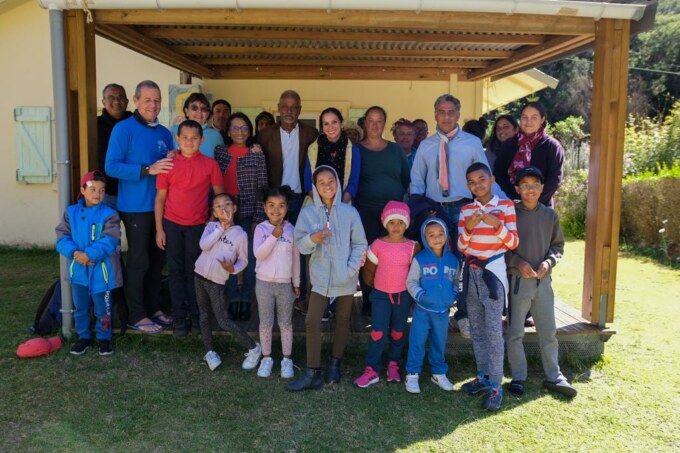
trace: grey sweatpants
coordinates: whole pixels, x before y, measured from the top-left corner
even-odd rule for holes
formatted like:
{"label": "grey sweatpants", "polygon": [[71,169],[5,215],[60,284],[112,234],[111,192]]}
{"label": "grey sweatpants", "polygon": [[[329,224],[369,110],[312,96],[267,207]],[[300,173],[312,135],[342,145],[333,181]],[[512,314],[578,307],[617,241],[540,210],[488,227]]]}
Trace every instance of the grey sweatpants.
{"label": "grey sweatpants", "polygon": [[246,331],[237,324],[228,318],[226,306],[224,285],[220,285],[197,275],[194,276],[197,303],[200,314],[200,328],[205,351],[207,352],[213,350],[212,339],[211,313],[213,314],[220,328],[227,331],[231,332],[243,346],[250,350],[256,346],[256,344]]}
{"label": "grey sweatpants", "polygon": [[508,359],[511,369],[513,380],[526,381],[528,372],[523,340],[525,331],[524,322],[527,312],[530,311],[534,320],[539,342],[542,364],[547,380],[555,382],[565,380],[559,368],[558,357],[559,348],[556,336],[556,328],[554,306],[554,295],[551,285],[551,277],[548,275],[541,279],[525,279],[520,277],[512,276],[512,287],[510,295],[510,328],[507,345]]}
{"label": "grey sweatpants", "polygon": [[[467,292],[467,305],[470,327],[470,332],[478,373],[488,374],[491,382],[497,384],[501,384],[503,376],[504,345],[502,327],[502,317],[505,300],[503,291],[501,300],[490,300],[488,289],[482,278],[483,270],[470,267],[469,272],[469,288]],[[503,288],[500,281],[499,286]]]}
{"label": "grey sweatpants", "polygon": [[259,329],[260,341],[263,355],[267,356],[271,355],[272,349],[272,330],[274,325],[275,317],[277,318],[280,331],[283,355],[289,357],[292,352],[293,330],[292,322],[293,306],[295,298],[295,294],[291,283],[281,283],[269,282],[257,279],[256,281],[255,290],[258,306],[258,312],[260,320]]}

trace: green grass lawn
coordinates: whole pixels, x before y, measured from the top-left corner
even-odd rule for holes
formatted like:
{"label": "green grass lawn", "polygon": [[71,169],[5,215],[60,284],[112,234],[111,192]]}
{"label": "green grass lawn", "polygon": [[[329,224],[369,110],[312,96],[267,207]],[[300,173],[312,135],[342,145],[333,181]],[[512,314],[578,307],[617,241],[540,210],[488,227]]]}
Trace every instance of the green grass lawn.
{"label": "green grass lawn", "polygon": [[[353,388],[350,382],[362,371],[366,339],[356,338],[349,347],[342,383],[337,388],[299,394],[288,393],[276,367],[274,377],[265,380],[239,368],[244,351],[228,337],[217,337],[216,345],[225,363],[212,374],[201,362],[202,347],[198,338],[153,337],[134,335],[114,338],[116,355],[101,358],[94,352],[81,357],[70,356],[67,347],[48,357],[20,361],[15,354],[17,345],[29,337],[24,330],[31,324],[37,303],[52,277],[59,273],[56,252],[0,250],[0,451],[180,451],[381,451],[404,450],[455,451],[680,451],[680,320],[680,273],[639,257],[622,256],[619,262],[615,328],[618,333],[606,344],[604,356],[596,363],[564,365],[564,371],[581,393],[572,401],[548,393],[539,386],[543,376],[539,362],[531,361],[527,395],[520,400],[506,393],[501,412],[492,415],[479,409],[481,398],[441,391],[421,376],[421,395],[406,394],[403,385],[380,384],[365,390]],[[558,297],[580,307],[584,242],[568,242],[564,260],[556,269],[554,280]],[[449,376],[457,388],[473,374],[473,360],[449,358]],[[304,364],[304,342],[297,338],[293,357],[298,365]]]}

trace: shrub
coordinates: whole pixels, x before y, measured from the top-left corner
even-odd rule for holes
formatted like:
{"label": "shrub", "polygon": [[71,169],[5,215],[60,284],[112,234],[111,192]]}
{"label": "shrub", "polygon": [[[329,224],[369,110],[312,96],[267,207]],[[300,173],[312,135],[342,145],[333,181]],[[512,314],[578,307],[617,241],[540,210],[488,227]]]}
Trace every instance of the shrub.
{"label": "shrub", "polygon": [[585,232],[587,205],[588,177],[588,170],[575,170],[567,174],[557,192],[555,198],[555,208],[560,217],[562,229],[565,236],[578,239],[585,239]]}

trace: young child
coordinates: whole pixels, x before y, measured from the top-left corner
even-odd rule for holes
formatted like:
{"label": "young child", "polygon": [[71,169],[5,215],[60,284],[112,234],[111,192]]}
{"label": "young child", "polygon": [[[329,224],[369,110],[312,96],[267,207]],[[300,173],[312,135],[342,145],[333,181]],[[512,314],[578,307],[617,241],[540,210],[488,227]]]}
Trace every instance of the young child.
{"label": "young child", "polygon": [[401,382],[399,367],[406,339],[404,334],[411,305],[413,301],[406,288],[406,280],[413,258],[421,249],[417,242],[405,238],[404,234],[410,223],[410,211],[407,204],[396,201],[391,201],[386,204],[381,216],[382,223],[388,232],[387,236],[376,239],[371,245],[368,252],[367,261],[362,270],[364,281],[375,289],[369,295],[372,306],[372,328],[368,346],[367,365],[362,375],[355,380],[354,384],[362,389],[379,382],[379,374],[382,367],[382,354],[389,334],[389,344],[387,374],[387,382]]}
{"label": "young child", "polygon": [[489,392],[481,407],[490,411],[498,411],[501,405],[504,351],[502,327],[502,316],[506,301],[508,284],[504,257],[505,251],[515,249],[519,243],[516,226],[516,216],[513,202],[492,194],[491,189],[495,180],[487,166],[482,163],[475,163],[468,167],[466,174],[468,188],[475,197],[475,202],[462,206],[459,222],[458,248],[464,256],[462,297],[467,303],[471,337],[478,373],[476,379],[462,385],[461,390],[469,394],[475,394],[485,390]]}
{"label": "young child", "polygon": [[75,324],[79,339],[70,349],[70,354],[81,355],[86,352],[91,344],[90,317],[90,307],[94,304],[94,314],[96,318],[96,334],[100,355],[113,355],[111,325],[111,290],[122,286],[122,276],[120,250],[121,229],[119,213],[102,203],[105,196],[105,178],[100,171],[85,173],[80,182],[81,186],[79,199],[77,203],[66,208],[62,222],[56,228],[57,239],[56,248],[59,253],[68,259],[69,279],[71,283]]}
{"label": "young child", "polygon": [[199,330],[199,312],[196,301],[193,272],[194,264],[200,253],[199,243],[208,215],[208,198],[210,187],[217,194],[222,193],[222,178],[218,165],[214,159],[205,156],[198,150],[203,141],[203,128],[194,120],[186,120],[179,125],[176,139],[180,147],[173,159],[173,168],[167,173],[157,174],[156,184],[157,192],[155,202],[156,242],[158,247],[166,252],[169,274],[169,285],[174,323],[173,335],[178,336],[185,336],[191,327],[196,334]]}
{"label": "young child", "polygon": [[221,357],[213,350],[212,339],[211,314],[215,317],[219,327],[232,333],[239,342],[249,350],[241,367],[246,370],[255,369],[261,356],[261,346],[252,340],[246,331],[228,317],[225,303],[224,286],[230,275],[235,275],[247,266],[247,234],[240,226],[234,225],[234,217],[237,210],[235,199],[229,195],[224,193],[215,196],[212,206],[212,216],[200,239],[200,247],[202,251],[195,264],[194,275],[197,302],[200,315],[200,330],[206,353],[204,359],[212,372],[221,364]]}
{"label": "young child", "polygon": [[428,357],[431,368],[431,381],[447,392],[453,390],[453,386],[446,376],[448,367],[445,361],[445,348],[448,335],[449,317],[450,309],[457,297],[455,278],[458,268],[458,260],[448,246],[448,230],[445,222],[438,218],[431,218],[424,221],[421,227],[421,235],[424,249],[416,255],[410,267],[407,280],[408,291],[413,297],[415,304],[409,338],[409,348],[406,369],[407,374],[405,384],[408,393],[420,393],[419,378],[425,354],[425,348],[428,338],[430,343]]}
{"label": "young child", "polygon": [[539,202],[539,198],[543,191],[544,177],[541,171],[535,167],[527,167],[517,172],[515,189],[522,199],[516,204],[517,226],[520,242],[517,248],[507,254],[511,276],[510,309],[510,329],[507,346],[508,358],[512,373],[512,380],[508,387],[509,392],[522,397],[527,376],[527,363],[523,346],[524,328],[524,320],[527,312],[531,310],[539,339],[542,364],[547,379],[543,381],[543,387],[570,397],[576,396],[577,391],[561,373],[558,361],[558,342],[556,336],[556,329],[554,307],[554,296],[551,286],[551,270],[561,259],[564,249],[564,240],[557,212]]}
{"label": "young child", "polygon": [[300,295],[300,255],[294,240],[294,226],[285,219],[289,202],[294,192],[287,186],[270,188],[266,187],[260,188],[260,197],[263,201],[265,213],[268,219],[255,227],[253,249],[257,262],[255,270],[257,276],[255,290],[258,303],[258,311],[260,320],[259,333],[263,356],[257,375],[261,377],[270,377],[273,365],[271,356],[272,342],[272,331],[275,317],[278,318],[283,354],[281,365],[281,378],[291,378],[295,375],[291,358],[293,337],[292,317],[294,300]]}
{"label": "young child", "polygon": [[311,255],[310,264],[310,278],[312,285],[312,292],[305,322],[306,328],[307,368],[303,377],[288,385],[288,390],[295,391],[320,388],[322,384],[320,367],[321,357],[321,321],[324,311],[331,300],[335,300],[336,307],[336,329],[333,338],[333,345],[326,379],[327,383],[339,383],[341,361],[349,335],[353,297],[358,279],[358,273],[364,262],[367,245],[365,234],[359,215],[355,208],[341,202],[341,189],[337,174],[332,167],[321,165],[315,170],[312,177],[314,204],[302,209],[295,227],[295,242],[302,254]]}

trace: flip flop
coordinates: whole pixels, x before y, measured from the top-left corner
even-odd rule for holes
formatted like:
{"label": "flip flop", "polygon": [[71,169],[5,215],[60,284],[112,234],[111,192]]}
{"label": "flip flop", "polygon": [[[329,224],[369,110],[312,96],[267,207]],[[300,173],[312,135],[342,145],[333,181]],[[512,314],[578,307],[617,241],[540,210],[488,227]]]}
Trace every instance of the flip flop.
{"label": "flip flop", "polygon": [[[162,330],[161,326],[154,322],[147,323],[127,324],[130,329],[138,331],[143,334],[152,335],[160,333]],[[156,329],[148,330],[143,327],[151,327],[152,325]]]}
{"label": "flip flop", "polygon": [[149,318],[157,324],[161,326],[169,326],[173,325],[173,319],[164,313],[162,313],[159,315]]}

